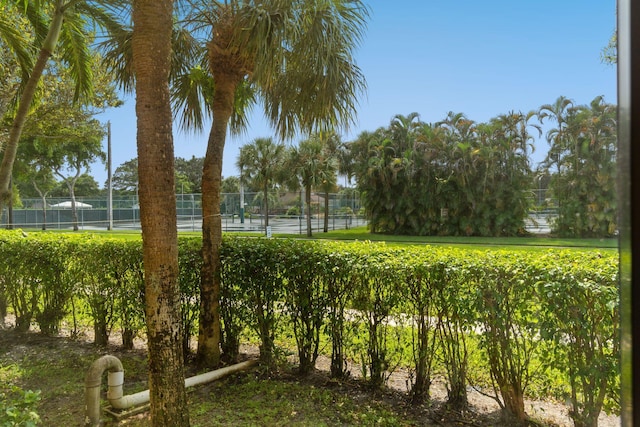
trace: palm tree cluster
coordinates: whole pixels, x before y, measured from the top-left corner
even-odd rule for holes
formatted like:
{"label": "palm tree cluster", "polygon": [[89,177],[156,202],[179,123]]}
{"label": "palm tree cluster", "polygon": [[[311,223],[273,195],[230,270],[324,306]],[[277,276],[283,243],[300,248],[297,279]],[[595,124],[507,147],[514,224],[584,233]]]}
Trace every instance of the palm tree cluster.
{"label": "palm tree cluster", "polygon": [[554,230],[558,235],[576,237],[606,237],[614,235],[617,229],[616,176],[617,126],[615,105],[605,103],[602,97],[598,96],[587,105],[575,105],[573,101],[561,96],[552,104],[543,105],[540,109],[540,119],[555,122],[555,126],[548,131],[546,137],[550,144],[550,149],[542,166],[550,178],[549,188],[552,194],[558,201],[558,216],[554,223]]}
{"label": "palm tree cluster", "polygon": [[528,190],[531,184],[528,152],[532,139],[529,121],[534,114],[511,113],[499,116],[486,123],[477,123],[466,118],[464,114],[450,112],[444,120],[434,124],[421,122],[417,113],[395,116],[388,127],[360,134],[356,140],[348,144],[350,156],[350,172],[355,176],[372,232],[417,235],[464,235],[509,236],[521,233],[528,210]]}
{"label": "palm tree cluster", "polygon": [[301,141],[299,145],[290,149],[287,162],[285,164],[285,170],[291,171],[287,183],[290,189],[304,189],[304,200],[305,204],[307,237],[312,237],[311,224],[311,197],[313,189],[323,190],[325,197],[325,232],[328,219],[328,194],[331,189],[335,188],[338,168],[337,160],[331,149],[339,144],[339,139],[333,132],[313,134],[310,138]]}
{"label": "palm tree cluster", "polygon": [[[373,232],[416,235],[457,235],[510,236],[523,234],[525,221],[532,206],[531,190],[534,176],[549,176],[549,196],[558,201],[556,218],[551,231],[562,236],[587,237],[609,237],[616,231],[615,174],[616,142],[616,108],[598,96],[588,105],[576,105],[569,99],[561,97],[553,104],[548,104],[528,113],[512,112],[500,115],[484,123],[476,123],[460,113],[449,113],[445,119],[434,124],[422,122],[417,113],[395,116],[388,127],[360,134],[356,140],[346,144],[347,162],[343,167],[355,178]],[[542,126],[547,122],[557,123],[545,135],[551,149],[535,174],[531,168],[529,155],[533,149],[534,138],[542,136]]]}
{"label": "palm tree cluster", "polygon": [[241,148],[236,164],[241,172],[241,182],[260,191],[259,197],[263,202],[265,217],[265,226],[269,226],[269,202],[273,191],[280,185],[294,191],[303,190],[307,225],[307,236],[312,237],[311,216],[311,198],[313,190],[322,190],[325,194],[325,233],[327,229],[329,192],[335,190],[337,181],[338,163],[336,153],[341,144],[339,136],[333,132],[313,133],[308,139],[301,140],[298,145],[288,147],[281,143],[276,144],[272,138],[258,138]]}

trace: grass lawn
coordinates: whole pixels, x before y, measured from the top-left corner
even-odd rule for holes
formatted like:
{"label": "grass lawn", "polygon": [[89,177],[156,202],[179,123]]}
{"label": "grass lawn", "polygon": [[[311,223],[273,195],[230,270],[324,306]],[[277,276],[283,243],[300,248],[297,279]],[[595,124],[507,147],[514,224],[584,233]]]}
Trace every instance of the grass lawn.
{"label": "grass lawn", "polygon": [[497,237],[423,236],[409,236],[374,234],[367,231],[366,227],[362,226],[348,230],[338,230],[325,233],[315,233],[313,238],[333,240],[358,240],[383,241],[389,244],[428,245],[441,245],[461,247],[488,248],[568,248],[578,248],[583,249],[588,248],[618,251],[618,240],[614,238],[604,239],[585,239],[571,238],[537,237],[533,235],[529,237]]}
{"label": "grass lawn", "polygon": [[[438,236],[412,236],[373,234],[367,231],[365,225],[347,230],[336,230],[325,233],[315,232],[312,238],[322,240],[351,241],[364,241],[385,242],[390,246],[405,245],[437,245],[478,249],[493,249],[536,250],[552,248],[559,248],[618,252],[618,238],[598,239],[560,238],[531,236],[525,237],[466,237],[454,236],[450,237]],[[114,231],[96,230],[78,232],[109,236],[128,240],[140,239],[142,233],[138,230],[120,230]],[[252,232],[232,232],[224,234],[230,234],[249,237],[261,237],[265,234]],[[307,239],[301,234],[274,234],[274,238],[284,238]],[[201,232],[197,231],[180,232],[180,235],[201,236]],[[51,233],[74,233],[67,230],[47,230]],[[28,232],[42,232],[40,229],[24,230]]]}

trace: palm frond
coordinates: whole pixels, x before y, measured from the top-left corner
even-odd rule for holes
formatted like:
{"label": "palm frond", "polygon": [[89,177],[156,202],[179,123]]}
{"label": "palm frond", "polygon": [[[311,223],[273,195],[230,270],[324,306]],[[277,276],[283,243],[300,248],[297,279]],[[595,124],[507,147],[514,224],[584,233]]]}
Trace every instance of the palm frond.
{"label": "palm frond", "polygon": [[173,106],[179,119],[180,127],[184,130],[203,130],[204,120],[212,116],[210,108],[213,91],[213,80],[207,70],[199,66],[191,69],[186,73],[173,78],[173,82],[171,90],[171,101]]}
{"label": "palm frond", "polygon": [[77,101],[90,97],[93,93],[93,74],[91,64],[93,59],[89,47],[90,38],[88,39],[85,29],[87,24],[86,20],[81,16],[77,14],[67,14],[60,35],[60,50],[62,59],[68,64],[71,75],[74,80],[76,85],[74,95],[74,100]]}
{"label": "palm frond", "polygon": [[234,101],[234,112],[231,117],[229,128],[232,135],[241,135],[248,127],[248,119],[257,100],[257,95],[255,87],[248,80],[244,80],[236,89]]}
{"label": "palm frond", "polygon": [[14,108],[25,84],[28,79],[34,64],[35,50],[24,33],[15,28],[10,19],[6,20],[2,19],[0,22],[0,33],[3,41],[15,58],[19,68],[21,78],[20,79],[21,83],[14,98],[10,103]]}
{"label": "palm frond", "polygon": [[132,37],[132,28],[123,28],[117,31],[112,31],[107,38],[98,43],[98,47],[103,54],[103,65],[114,77],[114,79],[122,90],[128,93],[133,93],[135,81],[133,72]]}

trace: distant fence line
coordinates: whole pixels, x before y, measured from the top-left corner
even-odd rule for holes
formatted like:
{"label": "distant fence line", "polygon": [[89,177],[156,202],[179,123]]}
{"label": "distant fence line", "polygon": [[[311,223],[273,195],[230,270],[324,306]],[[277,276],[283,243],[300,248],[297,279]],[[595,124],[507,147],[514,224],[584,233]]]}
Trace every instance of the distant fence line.
{"label": "distant fence line", "polygon": [[[46,223],[41,199],[23,199],[21,208],[12,208],[12,228],[33,228],[66,229],[73,228],[72,212],[68,205],[68,198],[47,198]],[[223,193],[221,199],[221,208],[223,231],[265,231],[265,219],[262,210],[260,193],[245,193],[245,220],[240,219],[240,193]],[[272,232],[306,233],[305,207],[300,205],[298,195],[289,193],[288,197],[282,197],[270,202],[269,220]],[[360,209],[360,200],[340,194],[329,194],[329,229],[343,229],[365,224],[364,218],[357,214]],[[77,197],[76,204],[78,225],[79,229],[107,229],[109,225],[106,197],[95,198]],[[114,229],[140,229],[140,215],[137,195],[113,197],[112,206],[112,221]],[[176,199],[178,230],[200,230],[202,219],[201,194],[177,194]],[[312,206],[312,230],[316,232],[324,228],[324,197],[315,194]],[[3,227],[8,227],[8,213],[5,208],[0,223]]]}
{"label": "distant fence line", "polygon": [[[41,199],[22,199],[22,207],[12,209],[12,228],[30,228],[69,229],[73,227],[71,211],[66,205],[69,198],[47,198],[46,225],[44,219]],[[224,231],[255,231],[266,232],[264,215],[262,213],[262,193],[245,193],[245,221],[240,219],[240,193],[222,193],[221,200],[222,227]],[[298,233],[302,234],[306,232],[305,207],[300,205],[300,193],[287,193],[283,195],[274,195],[274,200],[270,200],[270,215],[269,222],[273,233]],[[344,229],[367,224],[360,210],[361,206],[357,193],[351,195],[329,194],[329,230]],[[77,197],[77,213],[79,229],[108,229],[107,197]],[[546,190],[532,189],[531,195],[534,208],[527,219],[526,229],[535,233],[549,233],[549,221],[556,216],[557,208],[555,201],[546,198]],[[138,199],[136,195],[116,195],[112,202],[112,223],[114,229],[140,229],[140,218]],[[176,194],[178,230],[201,230],[202,222],[201,194]],[[320,194],[314,194],[312,205],[312,229],[314,233],[324,229],[324,197]],[[6,208],[0,219],[0,225],[5,229],[8,225],[8,213]]]}

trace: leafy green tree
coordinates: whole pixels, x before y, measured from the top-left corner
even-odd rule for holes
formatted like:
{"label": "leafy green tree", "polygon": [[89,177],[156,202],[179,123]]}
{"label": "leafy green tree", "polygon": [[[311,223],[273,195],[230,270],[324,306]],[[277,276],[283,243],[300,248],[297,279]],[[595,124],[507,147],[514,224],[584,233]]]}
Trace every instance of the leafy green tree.
{"label": "leafy green tree", "polygon": [[[191,160],[187,161],[181,158],[176,158],[175,175],[175,190],[176,194],[183,194],[198,193],[200,188],[200,180],[199,178],[201,170],[198,165],[201,164],[201,159],[194,156]],[[138,186],[138,159],[134,158],[123,163],[116,168],[112,177],[112,184],[113,190],[123,194],[137,194]]]}
{"label": "leafy green tree", "polygon": [[[220,250],[222,230],[220,214],[220,190],[223,152],[228,129],[239,131],[246,122],[245,110],[259,98],[263,101],[266,115],[281,137],[292,137],[297,132],[349,124],[355,115],[357,97],[365,87],[364,77],[353,61],[353,49],[359,43],[368,13],[367,7],[359,0],[333,0],[321,2],[309,0],[251,2],[198,0],[192,3],[191,12],[185,20],[199,30],[192,33],[207,35],[202,44],[205,56],[197,61],[188,73],[204,85],[197,89],[192,84],[177,84],[173,98],[184,115],[183,123],[189,126],[203,123],[202,116],[209,111],[213,119],[203,170],[202,194],[203,200],[203,238],[202,305],[198,346],[198,359],[205,365],[217,365],[220,358],[219,290]],[[189,81],[178,76],[176,82]]]}
{"label": "leafy green tree", "polygon": [[[185,189],[188,188],[188,191],[180,191],[184,193],[201,193],[202,174],[204,159],[203,157],[198,157],[192,156],[189,160],[179,157],[175,158],[175,163],[176,177],[180,177],[179,181],[185,185]],[[177,181],[176,183],[176,189],[181,190]]]}
{"label": "leafy green tree", "polygon": [[221,186],[221,193],[240,193],[240,178],[235,176],[231,176],[226,178],[222,179]]}
{"label": "leafy green tree", "polygon": [[[97,197],[100,193],[100,189],[99,184],[91,174],[87,173],[82,173],[76,180],[74,188],[74,193],[76,197]],[[59,182],[56,187],[52,189],[50,195],[53,197],[66,197],[69,193],[66,182]]]}
{"label": "leafy green tree", "polygon": [[75,187],[81,175],[88,172],[91,164],[98,160],[104,162],[106,157],[102,149],[102,143],[105,133],[101,125],[96,121],[92,121],[86,124],[84,134],[82,138],[66,140],[57,144],[53,152],[54,154],[50,160],[54,175],[60,178],[62,182],[66,185],[71,202],[72,223],[74,232],[78,230],[78,220],[77,216]]}
{"label": "leafy green tree", "polygon": [[[75,185],[81,174],[88,173],[92,163],[98,160],[104,161],[105,156],[102,150],[102,141],[105,135],[105,131],[100,123],[91,117],[96,113],[102,111],[106,105],[117,105],[119,101],[116,96],[114,86],[103,70],[95,66],[93,95],[82,104],[74,102],[74,82],[71,76],[71,70],[60,61],[51,60],[41,80],[42,92],[39,102],[29,114],[29,120],[25,125],[22,132],[23,138],[31,138],[31,144],[25,153],[27,161],[35,161],[39,166],[50,169],[54,175],[61,179],[67,189],[67,194],[71,197],[73,225],[77,231],[77,212],[75,208]],[[17,159],[20,164],[22,159]]]}
{"label": "leafy green tree", "polygon": [[[14,0],[2,4],[6,6],[1,11],[5,14],[2,19],[3,23],[15,22],[13,16],[22,15],[31,25],[39,51],[23,87],[12,122],[8,138],[4,145],[2,162],[0,164],[0,211],[11,195],[9,184],[20,138],[40,80],[50,57],[60,46],[60,58],[68,65],[70,72],[76,83],[74,100],[79,101],[92,94],[92,82],[90,45],[93,39],[90,34],[89,22],[95,24],[97,28],[117,27],[117,21],[100,2],[52,0],[39,2],[31,2],[23,0]],[[6,43],[12,36],[8,25],[1,25],[0,35]],[[115,2],[105,2],[110,8]]]}
{"label": "leafy green tree", "polygon": [[42,226],[42,230],[46,230],[47,226],[47,198],[56,188],[59,183],[56,180],[50,167],[51,145],[38,138],[26,138],[19,147],[18,152],[18,160],[15,165],[14,172],[14,180],[19,190],[19,194],[24,197],[39,197],[41,206],[43,221]]}
{"label": "leafy green tree", "polygon": [[264,207],[265,227],[269,227],[269,194],[282,179],[286,149],[284,144],[275,144],[271,138],[257,138],[249,144],[243,146],[240,150],[236,164],[240,171],[240,179],[243,184],[250,184],[262,191],[262,202]]}
{"label": "leafy green tree", "polygon": [[193,193],[192,184],[188,177],[184,173],[178,172],[176,169],[175,174],[175,190],[176,194],[189,194]]}
{"label": "leafy green tree", "polygon": [[123,194],[137,194],[138,186],[138,159],[134,158],[123,163],[116,168],[112,177],[112,187],[114,191]]}

